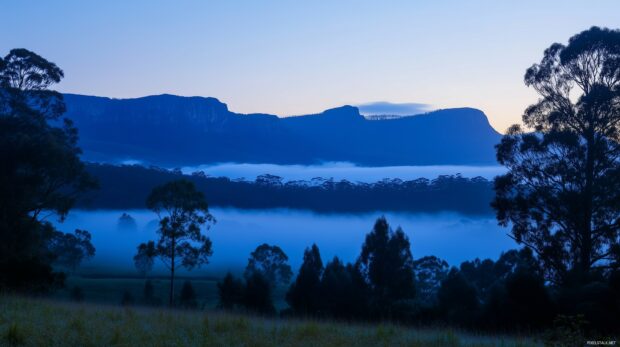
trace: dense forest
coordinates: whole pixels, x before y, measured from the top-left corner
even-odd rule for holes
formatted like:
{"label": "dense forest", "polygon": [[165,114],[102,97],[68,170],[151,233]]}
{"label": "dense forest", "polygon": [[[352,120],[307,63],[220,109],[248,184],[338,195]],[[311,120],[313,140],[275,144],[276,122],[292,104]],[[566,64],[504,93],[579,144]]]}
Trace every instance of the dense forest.
{"label": "dense forest", "polygon": [[223,177],[210,177],[202,172],[197,172],[191,175],[184,175],[178,170],[169,170],[153,167],[148,168],[136,165],[117,166],[91,163],[87,165],[87,171],[98,180],[100,189],[88,192],[78,203],[78,208],[91,209],[125,209],[144,208],[147,196],[154,187],[169,181],[185,178],[193,182],[200,191],[204,192],[211,206],[245,208],[250,209],[281,208],[307,209],[319,212],[344,212],[348,213],[378,211],[432,212],[449,211],[479,215],[492,213],[490,203],[494,195],[491,182],[481,177],[469,179],[459,176],[441,176],[432,180],[422,178],[410,181],[403,181],[398,179],[384,180],[374,183],[366,183],[317,178],[310,181],[292,181],[286,182],[280,177],[268,174],[259,176],[254,181],[234,180]]}

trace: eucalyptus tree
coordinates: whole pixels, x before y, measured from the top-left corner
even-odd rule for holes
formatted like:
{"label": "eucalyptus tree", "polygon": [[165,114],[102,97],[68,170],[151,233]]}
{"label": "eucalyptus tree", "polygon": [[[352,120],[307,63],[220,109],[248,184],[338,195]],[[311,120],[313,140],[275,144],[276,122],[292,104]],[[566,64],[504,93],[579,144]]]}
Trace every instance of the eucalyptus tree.
{"label": "eucalyptus tree", "polygon": [[77,130],[68,119],[63,117],[65,107],[62,94],[52,89],[53,85],[61,81],[65,74],[57,65],[26,49],[13,49],[4,57],[0,59],[0,246],[0,286],[21,290],[45,290],[56,284],[62,284],[63,273],[54,270],[52,265],[59,264],[73,269],[84,259],[94,254],[94,249],[90,243],[90,233],[77,230],[75,235],[66,234],[58,230],[48,220],[51,215],[64,219],[81,193],[96,186],[94,180],[86,171],[80,156],[81,151],[77,145]]}
{"label": "eucalyptus tree", "polygon": [[561,283],[570,278],[584,279],[617,265],[620,255],[620,31],[594,27],[570,38],[567,45],[555,43],[545,50],[542,60],[528,69],[525,75],[525,84],[535,90],[541,98],[526,109],[522,119],[526,129],[513,124],[497,147],[497,160],[508,168],[508,172],[495,180],[496,197],[493,202],[500,225],[511,226],[511,236],[518,242],[532,249],[543,263],[549,279]]}
{"label": "eucalyptus tree", "polygon": [[154,188],[147,199],[147,207],[156,213],[159,218],[159,227],[157,231],[158,240],[140,244],[137,249],[137,253],[134,257],[134,262],[139,271],[146,272],[153,268],[155,258],[159,258],[170,272],[169,306],[174,304],[174,288],[175,272],[179,266],[190,270],[201,265],[208,264],[209,258],[212,254],[212,242],[204,233],[215,221],[214,217],[210,214],[204,194],[196,189],[193,183],[187,180],[176,180]]}

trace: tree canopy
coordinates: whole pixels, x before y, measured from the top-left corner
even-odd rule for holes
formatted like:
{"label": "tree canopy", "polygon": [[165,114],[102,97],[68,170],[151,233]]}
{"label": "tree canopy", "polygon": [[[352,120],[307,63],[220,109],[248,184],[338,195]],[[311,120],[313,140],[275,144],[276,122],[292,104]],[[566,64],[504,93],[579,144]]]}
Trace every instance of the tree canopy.
{"label": "tree canopy", "polygon": [[620,252],[620,31],[593,27],[570,38],[568,45],[556,43],[546,49],[541,62],[528,69],[525,75],[525,83],[539,93],[540,99],[525,110],[522,123],[533,132],[527,132],[518,125],[512,126],[497,147],[497,158],[509,171],[495,180],[496,197],[493,202],[500,225],[511,226],[511,236],[518,242],[530,247],[544,265],[548,278],[559,284],[575,276],[583,279],[617,265]]}
{"label": "tree canopy", "polygon": [[380,217],[376,222],[371,232],[367,234],[357,263],[372,291],[376,307],[381,310],[386,309],[385,304],[395,300],[412,299],[415,295],[415,282],[413,264],[413,257],[411,253],[409,240],[400,226],[395,232],[391,229],[385,217]]}
{"label": "tree canopy", "polygon": [[293,310],[300,314],[307,315],[316,315],[320,310],[320,296],[319,291],[323,269],[323,263],[321,258],[319,249],[315,243],[309,248],[304,251],[303,261],[295,281],[290,287],[286,295],[286,299]]}
{"label": "tree canopy", "polygon": [[246,267],[244,276],[248,279],[251,278],[254,273],[260,273],[269,284],[274,287],[278,284],[288,284],[293,274],[290,266],[288,263],[288,256],[283,252],[281,248],[275,245],[262,244],[255,249],[251,254]]}
{"label": "tree canopy", "polygon": [[178,266],[191,269],[208,263],[208,259],[212,254],[212,244],[210,239],[203,233],[203,229],[208,229],[211,223],[216,221],[209,212],[208,207],[204,194],[196,190],[194,184],[186,180],[179,180],[166,183],[153,189],[147,200],[147,206],[159,216],[158,240],[140,244],[134,257],[134,263],[140,272],[151,271],[154,257],[158,257],[170,271],[170,289],[169,304],[173,305],[174,293],[174,281],[175,271]]}
{"label": "tree canopy", "polygon": [[77,145],[77,131],[69,120],[62,118],[65,109],[62,95],[50,88],[64,76],[60,68],[33,52],[23,49],[13,49],[0,62],[0,185],[0,285],[15,288],[35,287],[43,289],[60,279],[50,266],[56,263],[75,267],[83,259],[93,254],[94,250],[90,242],[90,235],[85,231],[76,232],[75,236],[59,232],[47,219],[54,214],[62,221],[74,204],[78,196],[87,190],[95,187],[95,182],[85,169],[80,157],[81,152]]}

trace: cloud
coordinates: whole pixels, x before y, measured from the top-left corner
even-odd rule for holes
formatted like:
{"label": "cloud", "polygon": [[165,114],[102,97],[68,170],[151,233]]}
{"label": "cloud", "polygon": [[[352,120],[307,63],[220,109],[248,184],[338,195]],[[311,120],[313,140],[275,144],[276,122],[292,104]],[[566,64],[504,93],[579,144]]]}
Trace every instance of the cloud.
{"label": "cloud", "polygon": [[433,110],[432,106],[428,104],[418,103],[392,103],[384,101],[378,101],[380,102],[375,102],[357,105],[361,114],[366,116],[371,115],[399,115],[399,116],[420,114]]}

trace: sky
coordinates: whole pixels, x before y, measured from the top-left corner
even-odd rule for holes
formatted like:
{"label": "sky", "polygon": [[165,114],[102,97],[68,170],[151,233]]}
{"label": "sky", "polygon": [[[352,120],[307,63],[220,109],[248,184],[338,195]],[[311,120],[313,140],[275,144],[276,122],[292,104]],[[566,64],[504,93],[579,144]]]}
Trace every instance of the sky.
{"label": "sky", "polygon": [[205,1],[116,0],[96,1],[70,0],[57,1],[3,0],[0,4],[0,54],[5,55],[12,48],[27,48],[54,62],[64,70],[66,77],[56,88],[63,92],[123,98],[166,93],[189,96],[213,96],[226,103],[232,111],[243,113],[261,112],[284,116],[315,113],[345,104],[360,105],[380,113],[397,113],[407,109],[422,110],[467,106],[482,109],[498,132],[504,132],[509,125],[520,122],[523,110],[537,99],[535,92],[524,85],[523,76],[526,69],[541,59],[544,50],[554,42],[566,43],[569,37],[594,25],[620,29],[620,0],[574,1],[570,0],[526,1],[469,0],[401,1],[326,0],[322,1]]}

